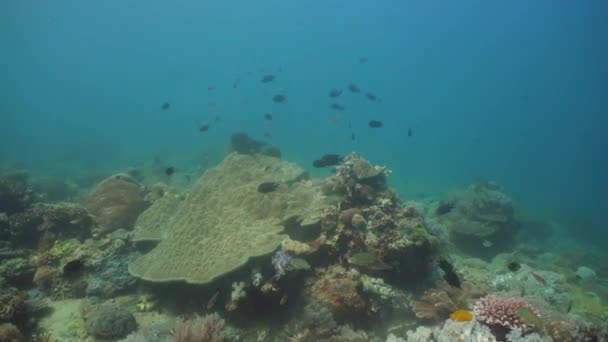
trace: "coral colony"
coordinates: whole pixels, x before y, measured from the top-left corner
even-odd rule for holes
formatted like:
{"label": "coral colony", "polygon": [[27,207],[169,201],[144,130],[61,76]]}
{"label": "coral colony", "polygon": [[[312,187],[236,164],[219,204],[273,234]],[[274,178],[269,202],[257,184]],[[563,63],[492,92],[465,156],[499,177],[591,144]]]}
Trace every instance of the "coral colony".
{"label": "coral colony", "polygon": [[[389,185],[390,170],[353,153],[343,156],[328,153],[312,162],[309,168],[333,168],[335,172],[324,178],[312,178],[305,167],[280,159],[279,149],[240,133],[232,137],[229,152],[219,164],[198,175],[198,181],[179,185],[166,180],[184,171],[177,168],[169,175],[160,162],[64,188],[47,186],[49,194],[32,188],[25,174],[0,174],[0,341],[114,341],[191,342],[248,341],[375,341],[409,342],[430,341],[605,341],[608,336],[606,298],[608,288],[606,263],[581,252],[559,251],[530,243],[549,230],[540,223],[530,223],[519,216],[514,203],[497,183],[482,181],[445,196],[422,202],[402,199]],[[333,91],[334,97],[356,94],[354,85],[349,92]]]}

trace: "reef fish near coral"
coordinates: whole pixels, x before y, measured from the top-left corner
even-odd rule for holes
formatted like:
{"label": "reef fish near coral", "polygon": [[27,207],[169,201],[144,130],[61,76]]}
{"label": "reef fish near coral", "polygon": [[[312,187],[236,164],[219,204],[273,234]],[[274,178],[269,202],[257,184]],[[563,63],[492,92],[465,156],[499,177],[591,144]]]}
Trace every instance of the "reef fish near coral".
{"label": "reef fish near coral", "polygon": [[261,193],[268,193],[276,191],[279,188],[280,184],[275,182],[266,182],[262,183],[258,186],[257,191]]}
{"label": "reef fish near coral", "polygon": [[462,322],[470,321],[473,319],[473,315],[470,311],[461,309],[454,311],[451,315],[450,313],[450,317],[453,321]]}
{"label": "reef fish near coral", "polygon": [[351,265],[358,266],[369,270],[378,271],[389,270],[393,268],[382,261],[376,253],[370,252],[359,252],[351,256],[348,260]]}
{"label": "reef fish near coral", "polygon": [[324,154],[320,159],[316,160],[313,161],[313,165],[315,168],[319,168],[331,166],[335,166],[341,162],[343,158],[336,154]]}

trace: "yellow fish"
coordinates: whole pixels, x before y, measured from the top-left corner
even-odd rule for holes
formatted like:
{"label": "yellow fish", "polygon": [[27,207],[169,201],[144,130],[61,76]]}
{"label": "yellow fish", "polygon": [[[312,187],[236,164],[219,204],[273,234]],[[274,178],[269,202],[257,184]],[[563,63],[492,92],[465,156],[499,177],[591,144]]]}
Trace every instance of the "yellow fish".
{"label": "yellow fish", "polygon": [[454,311],[450,316],[450,318],[454,321],[461,322],[470,321],[473,319],[473,315],[470,311],[459,309],[461,310]]}

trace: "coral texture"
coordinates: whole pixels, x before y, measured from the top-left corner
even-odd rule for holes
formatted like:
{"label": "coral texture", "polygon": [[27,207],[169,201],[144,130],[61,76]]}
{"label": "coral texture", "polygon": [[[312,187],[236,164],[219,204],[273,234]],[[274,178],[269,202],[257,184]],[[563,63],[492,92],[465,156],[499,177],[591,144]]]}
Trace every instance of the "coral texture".
{"label": "coral texture", "polygon": [[519,329],[523,331],[532,328],[520,317],[519,310],[526,309],[533,313],[536,317],[540,316],[537,309],[523,299],[514,297],[508,298],[503,298],[492,295],[488,295],[478,300],[474,307],[474,311],[477,317],[477,319],[489,325],[498,325],[512,329]]}
{"label": "coral texture", "polygon": [[487,237],[503,231],[508,230],[514,226],[514,211],[512,200],[505,194],[500,189],[497,185],[485,181],[484,183],[474,184],[465,191],[457,194],[448,200],[441,201],[435,211],[439,222],[447,228],[450,232],[460,234],[465,236],[482,237]]}
{"label": "coral texture", "polygon": [[136,180],[125,174],[118,174],[107,178],[97,185],[93,191],[87,198],[85,202],[86,209],[94,216],[99,227],[103,231],[112,231],[121,228],[128,229],[132,228],[138,216],[145,208],[144,194],[142,188]]}
{"label": "coral texture", "polygon": [[182,201],[182,197],[175,192],[168,189],[157,189],[156,192],[160,192],[159,197],[136,219],[133,235],[133,241],[160,241],[165,237],[172,226],[170,221],[177,210],[179,205]]}
{"label": "coral texture", "polygon": [[174,338],[174,342],[196,342],[200,341],[211,342],[220,342],[224,340],[223,332],[225,324],[225,321],[217,314],[215,313],[204,316],[196,316],[191,319],[185,319],[181,318],[176,321],[176,323],[173,334]]}
{"label": "coral texture", "polygon": [[[283,224],[287,221],[296,221],[303,226],[318,222],[326,205],[323,197],[318,189],[309,182],[296,181],[304,171],[294,164],[281,161],[275,158],[259,155],[245,155],[232,153],[217,167],[209,170],[201,177],[187,198],[180,205],[171,221],[171,233],[147,254],[135,260],[129,267],[130,272],[137,277],[154,282],[183,281],[196,284],[205,284],[244,265],[250,258],[272,253],[286,237]],[[280,184],[277,190],[269,193],[261,193],[256,189],[263,182],[275,182]]]}
{"label": "coral texture", "polygon": [[134,316],[127,310],[115,305],[102,305],[91,312],[87,318],[86,323],[86,330],[91,335],[101,339],[112,339],[124,337],[137,328],[137,325]]}

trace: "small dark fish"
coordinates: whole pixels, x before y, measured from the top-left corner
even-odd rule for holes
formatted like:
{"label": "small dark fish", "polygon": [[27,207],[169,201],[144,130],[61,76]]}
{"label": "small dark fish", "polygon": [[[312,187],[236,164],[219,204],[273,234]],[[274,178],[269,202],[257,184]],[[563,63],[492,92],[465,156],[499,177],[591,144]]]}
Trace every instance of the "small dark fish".
{"label": "small dark fish", "polygon": [[408,128],[407,135],[408,137],[412,137],[413,136],[413,132],[412,128]]}
{"label": "small dark fish", "polygon": [[329,97],[334,98],[339,97],[342,93],[343,91],[340,89],[339,89],[333,88],[335,89],[331,89],[329,93]]}
{"label": "small dark fish", "polygon": [[202,123],[198,121],[196,121],[198,128],[199,132],[207,132],[209,130],[210,126],[208,123]]}
{"label": "small dark fish", "polygon": [[207,89],[209,91],[211,91],[215,89],[215,86],[208,86]]}
{"label": "small dark fish", "polygon": [[360,57],[359,59],[359,63],[362,64],[366,64],[368,62],[368,58],[366,57]]}
{"label": "small dark fish", "polygon": [[450,285],[457,288],[461,288],[461,283],[460,278],[456,272],[453,265],[448,261],[445,258],[441,257],[443,258],[439,259],[438,265],[444,273],[443,279]]}
{"label": "small dark fish", "polygon": [[279,94],[272,96],[272,101],[275,103],[283,103],[286,99],[287,98],[283,95]]}
{"label": "small dark fish", "polygon": [[258,186],[257,191],[261,193],[268,193],[276,191],[279,188],[280,184],[275,182],[266,182],[262,183]]}
{"label": "small dark fish", "polygon": [[238,88],[238,87],[240,83],[240,79],[238,77],[233,83],[233,87],[234,89]]}
{"label": "small dark fish", "polygon": [[381,121],[375,120],[371,120],[370,122],[369,120],[368,126],[372,127],[373,128],[379,128],[383,127],[383,123]]}
{"label": "small dark fish", "polygon": [[352,141],[356,140],[356,138],[355,133],[351,133],[351,139]]}
{"label": "small dark fish", "polygon": [[165,169],[165,174],[168,176],[170,176],[174,174],[176,170],[175,169],[173,166],[170,166]]}
{"label": "small dark fish", "polygon": [[214,306],[217,301],[217,299],[219,295],[219,291],[217,291],[209,300],[206,305],[207,310],[209,310],[214,307]]}
{"label": "small dark fish", "polygon": [[515,261],[512,261],[508,262],[506,266],[507,266],[508,270],[512,272],[516,272],[521,268],[521,264]]}
{"label": "small dark fish", "polygon": [[166,110],[170,108],[170,104],[167,102],[166,102],[162,104],[161,107],[162,110]]}
{"label": "small dark fish", "polygon": [[266,75],[264,75],[261,80],[262,83],[269,83],[273,81],[274,81],[275,77],[274,75],[270,74]]}
{"label": "small dark fish", "polygon": [[376,101],[378,100],[377,96],[373,93],[372,92],[368,92],[366,95],[367,98],[371,101]]}
{"label": "small dark fish", "polygon": [[332,103],[332,104],[328,106],[333,110],[338,111],[344,111],[345,109],[345,107],[337,103]]}
{"label": "small dark fish", "polygon": [[273,117],[271,113],[268,113],[264,114],[264,119],[268,121],[270,121],[274,118]]}
{"label": "small dark fish", "polygon": [[320,159],[316,160],[313,161],[313,166],[316,168],[328,167],[329,166],[334,166],[338,164],[342,161],[342,157],[336,154],[324,154]]}
{"label": "small dark fish", "polygon": [[350,83],[348,86],[349,91],[353,92],[354,93],[358,93],[360,92],[360,88],[355,84],[354,83]]}

